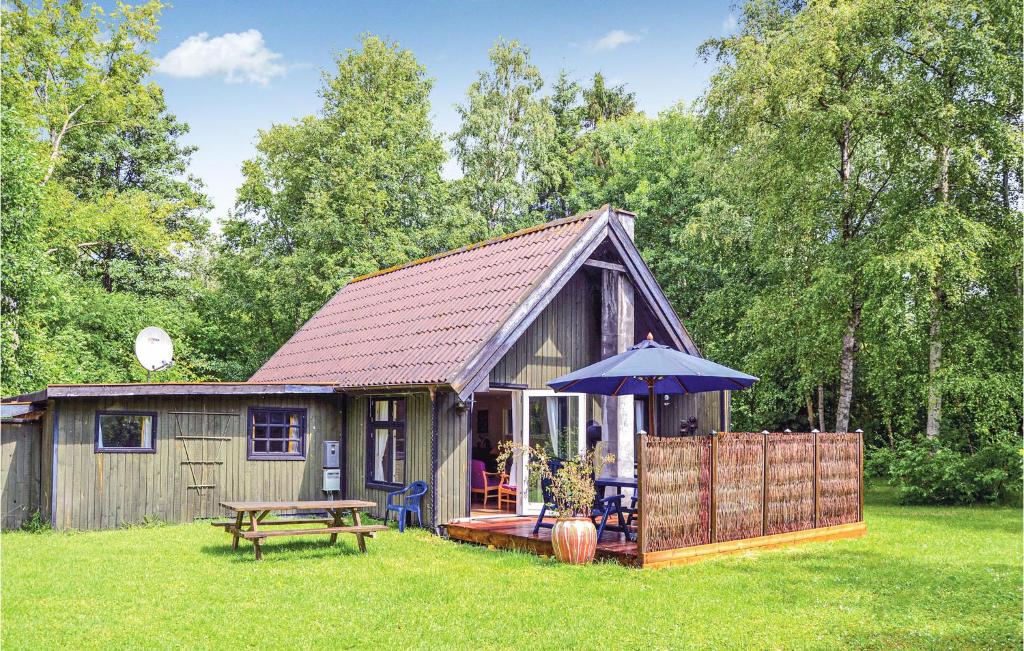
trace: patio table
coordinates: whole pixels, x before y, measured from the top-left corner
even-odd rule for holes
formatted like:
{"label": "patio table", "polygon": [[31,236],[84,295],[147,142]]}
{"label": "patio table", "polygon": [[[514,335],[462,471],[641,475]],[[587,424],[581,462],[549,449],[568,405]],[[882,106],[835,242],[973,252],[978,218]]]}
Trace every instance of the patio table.
{"label": "patio table", "polygon": [[[268,537],[314,535],[330,535],[330,544],[336,543],[338,533],[350,533],[356,535],[359,551],[366,553],[365,537],[372,537],[374,532],[387,530],[385,525],[362,525],[359,510],[376,507],[376,503],[362,500],[330,500],[308,501],[257,501],[221,502],[222,507],[236,513],[234,521],[213,522],[213,526],[222,526],[227,533],[232,533],[232,549],[237,551],[239,538],[253,541],[256,561],[262,559],[261,541]],[[329,517],[316,517],[301,519],[264,520],[269,514],[281,511],[309,511],[326,512]],[[294,524],[316,524],[321,526],[301,529],[270,529],[262,528]],[[345,525],[343,518],[350,514],[353,525]]]}

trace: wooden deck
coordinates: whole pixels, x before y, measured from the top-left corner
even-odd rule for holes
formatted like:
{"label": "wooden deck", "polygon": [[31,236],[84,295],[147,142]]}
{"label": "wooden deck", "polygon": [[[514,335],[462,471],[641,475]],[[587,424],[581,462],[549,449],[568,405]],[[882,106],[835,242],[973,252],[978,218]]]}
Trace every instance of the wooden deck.
{"label": "wooden deck", "polygon": [[[551,528],[542,528],[534,535],[533,530],[536,518],[515,516],[506,518],[493,518],[452,522],[447,525],[448,537],[454,540],[478,544],[500,549],[525,551],[542,556],[550,556],[554,553],[550,540]],[[626,566],[639,566],[636,543],[626,540],[622,534],[617,532],[605,532],[598,544],[596,558],[616,561]],[[554,523],[554,519],[546,518],[546,522]]]}
{"label": "wooden deck", "polygon": [[[720,556],[748,551],[757,551],[810,542],[820,542],[865,536],[866,528],[864,521],[848,524],[704,545],[639,554],[635,543],[627,541],[620,533],[606,532],[598,543],[596,559],[614,560],[626,566],[652,568],[687,564]],[[526,551],[541,556],[553,556],[549,529],[543,529],[533,535],[534,517],[512,517],[450,522],[447,526],[448,537],[454,540],[478,544],[498,549]]]}

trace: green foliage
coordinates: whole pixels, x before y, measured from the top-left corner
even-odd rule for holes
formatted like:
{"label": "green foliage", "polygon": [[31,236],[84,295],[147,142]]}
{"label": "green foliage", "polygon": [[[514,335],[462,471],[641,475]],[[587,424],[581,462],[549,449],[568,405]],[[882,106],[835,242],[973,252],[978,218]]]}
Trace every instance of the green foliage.
{"label": "green foliage", "polygon": [[466,104],[455,106],[461,118],[460,129],[453,135],[454,151],[464,174],[457,184],[470,209],[485,222],[487,236],[500,235],[541,221],[537,201],[542,189],[560,171],[552,156],[555,139],[555,118],[540,93],[544,83],[538,69],[530,61],[529,50],[515,41],[499,41],[489,51],[492,70],[481,71],[468,90]]}
{"label": "green foliage", "polygon": [[21,525],[20,530],[29,533],[38,534],[52,531],[50,523],[48,520],[43,518],[40,511],[36,510],[29,519],[25,520]]}
{"label": "green foliage", "polygon": [[140,380],[146,375],[133,359],[132,346],[137,331],[148,325],[161,325],[176,339],[177,366],[161,375],[165,379],[195,379],[207,375],[202,353],[191,346],[191,332],[197,321],[192,305],[198,286],[189,266],[207,238],[206,200],[197,181],[186,174],[193,149],[177,142],[188,128],[166,112],[161,89],[144,81],[153,63],[146,46],[154,40],[160,3],[119,7],[108,15],[96,6],[84,8],[78,3],[45,2],[36,7],[20,2],[1,8],[4,30],[2,117],[3,152],[0,156],[4,210],[2,272],[3,318],[1,349],[4,394],[38,389],[48,383]]}
{"label": "green foliage", "polygon": [[1006,434],[984,443],[974,450],[958,449],[948,445],[925,439],[918,441],[903,441],[894,449],[882,448],[871,452],[865,461],[865,471],[880,477],[887,477],[898,488],[901,501],[913,504],[941,503],[946,504],[968,504],[976,502],[1002,503],[1012,499],[1019,501],[1022,491],[1022,464],[1024,453],[1019,434]]}
{"label": "green foliage", "polygon": [[511,459],[526,457],[531,482],[546,482],[550,487],[551,498],[559,517],[589,517],[592,511],[596,494],[595,477],[601,468],[615,460],[613,455],[604,454],[598,449],[590,449],[583,453],[569,454],[563,459],[553,458],[550,444],[531,446],[506,440],[499,445],[496,463],[498,468],[505,468]]}

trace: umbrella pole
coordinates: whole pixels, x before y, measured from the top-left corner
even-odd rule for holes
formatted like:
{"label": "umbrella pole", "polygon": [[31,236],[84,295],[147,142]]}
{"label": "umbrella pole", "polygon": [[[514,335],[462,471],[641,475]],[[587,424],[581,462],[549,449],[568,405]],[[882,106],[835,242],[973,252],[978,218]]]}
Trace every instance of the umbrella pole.
{"label": "umbrella pole", "polygon": [[655,381],[654,378],[646,378],[649,390],[648,401],[648,428],[650,434],[655,434],[655,392],[654,385]]}

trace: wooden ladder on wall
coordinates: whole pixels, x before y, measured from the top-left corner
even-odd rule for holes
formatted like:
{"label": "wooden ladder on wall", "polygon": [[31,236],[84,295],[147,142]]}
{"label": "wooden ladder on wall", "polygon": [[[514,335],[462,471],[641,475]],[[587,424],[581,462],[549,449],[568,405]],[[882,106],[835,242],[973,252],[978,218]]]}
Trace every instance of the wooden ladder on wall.
{"label": "wooden ladder on wall", "polygon": [[[190,474],[191,484],[186,485],[186,490],[195,490],[197,495],[201,498],[205,497],[208,490],[211,494],[216,487],[215,479],[217,466],[225,464],[223,456],[223,444],[232,439],[224,434],[225,427],[224,423],[228,423],[227,417],[239,417],[239,413],[227,413],[186,411],[168,412],[174,419],[176,432],[175,440],[180,442],[185,458],[180,464],[186,466]],[[192,416],[202,416],[202,426],[200,433],[194,433],[183,428],[181,418]],[[210,427],[210,417],[224,418],[219,429]]]}

